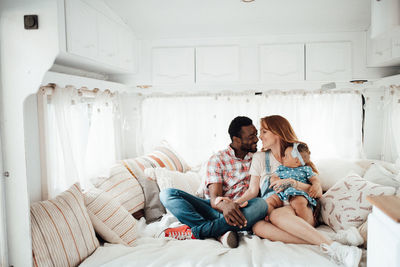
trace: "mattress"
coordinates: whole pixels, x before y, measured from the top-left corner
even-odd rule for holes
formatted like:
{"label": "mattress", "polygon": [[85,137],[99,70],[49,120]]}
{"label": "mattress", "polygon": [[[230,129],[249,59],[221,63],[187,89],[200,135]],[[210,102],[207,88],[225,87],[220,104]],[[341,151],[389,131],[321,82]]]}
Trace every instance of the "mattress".
{"label": "mattress", "polygon": [[[273,242],[266,239],[262,239],[254,235],[244,232],[239,232],[239,247],[234,249],[224,248],[221,243],[214,239],[198,240],[187,240],[181,241],[168,238],[162,238],[158,237],[162,230],[170,226],[174,227],[180,224],[172,215],[168,214],[163,217],[161,221],[146,225],[143,218],[139,223],[140,231],[140,236],[135,243],[135,247],[128,247],[117,244],[105,244],[97,249],[94,253],[83,262],[80,266],[84,267],[111,266],[185,266],[327,266],[336,266],[317,246],[311,245],[307,245],[285,244],[281,242]],[[317,229],[323,233],[327,233],[332,230],[326,226],[322,226]],[[365,251],[363,251],[363,258],[360,266],[365,266]]]}

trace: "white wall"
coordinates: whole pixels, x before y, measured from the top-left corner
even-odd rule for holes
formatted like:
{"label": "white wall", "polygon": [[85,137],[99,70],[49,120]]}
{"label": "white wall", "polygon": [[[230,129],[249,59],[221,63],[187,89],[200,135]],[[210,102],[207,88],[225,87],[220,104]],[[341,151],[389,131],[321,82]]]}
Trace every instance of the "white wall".
{"label": "white wall", "polygon": [[[45,0],[32,1],[28,0],[1,0],[1,19],[0,24],[1,34],[0,38],[1,56],[1,76],[2,80],[1,97],[1,108],[2,115],[1,120],[4,161],[3,169],[11,174],[5,181],[6,198],[8,247],[9,251],[9,264],[17,267],[22,266],[32,266],[32,256],[30,236],[30,222],[29,201],[27,191],[27,179],[25,149],[24,122],[24,101],[27,96],[36,92],[40,85],[46,71],[51,67],[58,52],[57,13],[57,1]],[[23,16],[27,14],[37,14],[39,18],[39,30],[25,30],[23,24]]]}

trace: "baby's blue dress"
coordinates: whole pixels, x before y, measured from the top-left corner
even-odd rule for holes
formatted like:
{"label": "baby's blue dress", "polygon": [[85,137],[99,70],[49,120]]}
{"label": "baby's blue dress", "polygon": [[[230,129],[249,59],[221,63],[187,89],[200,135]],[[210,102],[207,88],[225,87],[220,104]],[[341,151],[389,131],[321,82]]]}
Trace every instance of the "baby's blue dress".
{"label": "baby's blue dress", "polygon": [[[280,165],[277,169],[275,173],[282,179],[291,178],[302,183],[311,184],[308,179],[315,175],[313,172],[311,167],[307,166],[303,166],[295,168],[285,167],[287,166]],[[307,193],[301,190],[296,189],[292,187],[290,187],[277,194],[282,201],[289,200],[290,196],[294,196],[301,195],[305,197],[312,206],[316,206],[317,202],[314,198],[310,197]]]}

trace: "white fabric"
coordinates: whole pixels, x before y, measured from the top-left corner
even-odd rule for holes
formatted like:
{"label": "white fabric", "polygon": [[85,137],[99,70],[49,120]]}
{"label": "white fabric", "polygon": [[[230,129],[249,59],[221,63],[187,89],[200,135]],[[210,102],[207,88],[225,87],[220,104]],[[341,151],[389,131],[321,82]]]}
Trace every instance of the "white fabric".
{"label": "white fabric", "polygon": [[[239,248],[231,249],[222,247],[221,243],[214,239],[200,240],[188,240],[182,241],[164,238],[153,238],[153,236],[157,236],[162,230],[170,226],[178,226],[176,219],[171,215],[166,214],[160,222],[156,222],[146,226],[143,219],[139,221],[144,228],[140,231],[143,235],[136,242],[136,246],[132,248],[125,247],[120,245],[107,245],[98,249],[80,265],[81,267],[108,266],[171,266],[175,267],[180,266],[287,266],[337,266],[330,261],[327,255],[321,252],[318,246],[306,245],[285,244],[281,242],[274,242],[254,236],[240,234]],[[332,231],[324,228],[324,232]]]}
{"label": "white fabric", "polygon": [[383,156],[382,160],[394,162],[400,157],[400,108],[400,90],[399,86],[394,88],[385,88],[385,93],[384,100],[385,98],[384,113],[384,126],[383,133],[384,131],[383,150]]}
{"label": "white fabric", "polygon": [[46,135],[48,158],[47,166],[48,170],[47,181],[43,184],[47,184],[47,188],[44,190],[49,198],[53,197],[65,190],[71,185],[79,181],[83,189],[87,189],[91,186],[89,179],[97,175],[102,175],[112,163],[118,158],[116,155],[116,144],[114,132],[114,108],[115,104],[108,93],[98,93],[91,104],[89,100],[78,95],[76,88],[70,86],[66,88],[56,88],[51,96],[51,100],[47,106],[48,116],[48,128]]}
{"label": "white fabric", "polygon": [[381,165],[377,163],[374,163],[369,167],[365,173],[363,178],[371,182],[381,185],[389,186],[393,187],[398,188],[400,187],[400,181],[398,178],[398,171],[397,173],[393,173],[390,171],[386,169]]}
{"label": "white fabric", "polygon": [[269,115],[279,114],[287,118],[295,130],[300,140],[306,142],[310,147],[313,158],[333,157],[356,158],[360,156],[362,141],[362,104],[361,95],[354,93],[314,93],[305,91],[292,93],[278,92],[267,92],[260,96],[252,94],[245,95],[205,96],[179,96],[149,97],[142,102],[141,131],[141,144],[145,153],[151,150],[154,144],[165,139],[193,166],[198,164],[209,158],[209,156],[222,149],[231,141],[227,132],[229,124],[233,118],[240,115],[250,117],[258,129],[260,118]]}
{"label": "white fabric", "polygon": [[319,173],[318,175],[323,191],[327,191],[330,188],[336,183],[344,177],[351,171],[352,171],[361,176],[365,173],[365,169],[355,162],[350,160],[346,160],[338,158],[333,159],[322,159],[314,161],[316,167]]}
{"label": "white fabric", "polygon": [[190,194],[195,195],[199,186],[201,181],[201,177],[198,173],[189,171],[184,173],[177,171],[172,171],[165,168],[161,168],[157,167],[158,168],[146,168],[144,172],[147,176],[156,179],[157,183],[159,187],[160,191],[162,191],[168,188],[174,188],[179,189]]}
{"label": "white fabric", "polygon": [[270,174],[275,172],[276,170],[281,164],[280,162],[276,160],[272,153],[270,153],[270,163],[271,173],[267,174],[266,169],[265,163],[266,161],[266,153],[264,152],[256,152],[253,156],[252,163],[249,171],[250,175],[259,176],[260,178],[260,188],[261,188],[265,180]]}

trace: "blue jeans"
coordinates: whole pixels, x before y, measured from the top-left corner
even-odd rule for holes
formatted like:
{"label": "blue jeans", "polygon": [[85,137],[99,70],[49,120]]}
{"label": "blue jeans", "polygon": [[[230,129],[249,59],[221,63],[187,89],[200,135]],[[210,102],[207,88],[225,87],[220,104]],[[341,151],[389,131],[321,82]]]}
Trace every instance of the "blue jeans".
{"label": "blue jeans", "polygon": [[261,198],[255,198],[248,201],[248,205],[240,209],[247,220],[247,225],[245,228],[241,228],[229,225],[226,221],[222,213],[212,208],[209,199],[202,199],[180,190],[171,188],[169,188],[160,192],[160,199],[163,205],[182,223],[188,225],[191,229],[193,235],[198,239],[202,239],[212,237],[218,237],[229,231],[242,231],[251,230],[253,225],[266,217],[268,206],[265,200]]}

